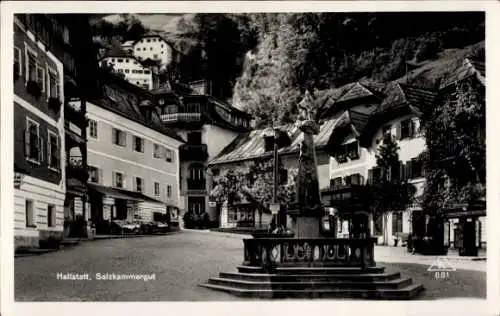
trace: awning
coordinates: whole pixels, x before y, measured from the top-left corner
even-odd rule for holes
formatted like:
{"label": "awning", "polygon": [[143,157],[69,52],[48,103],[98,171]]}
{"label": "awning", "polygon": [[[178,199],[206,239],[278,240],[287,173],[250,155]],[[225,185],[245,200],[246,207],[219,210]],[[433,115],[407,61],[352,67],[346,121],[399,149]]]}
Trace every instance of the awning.
{"label": "awning", "polygon": [[[168,205],[163,201],[157,200],[147,196],[140,192],[135,192],[122,189],[108,187],[89,183],[88,186],[90,194],[95,193],[111,198],[135,201],[140,202],[150,202],[163,204]],[[177,207],[174,205],[169,205],[170,206]]]}

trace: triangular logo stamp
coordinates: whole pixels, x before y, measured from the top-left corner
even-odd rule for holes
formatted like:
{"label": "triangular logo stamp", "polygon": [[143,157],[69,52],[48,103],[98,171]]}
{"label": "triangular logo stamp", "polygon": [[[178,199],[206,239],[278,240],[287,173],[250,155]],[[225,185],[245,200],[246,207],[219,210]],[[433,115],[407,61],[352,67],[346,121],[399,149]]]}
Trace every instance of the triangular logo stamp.
{"label": "triangular logo stamp", "polygon": [[456,269],[450,262],[447,258],[443,257],[438,257],[434,263],[426,270],[429,272],[447,272],[456,271]]}

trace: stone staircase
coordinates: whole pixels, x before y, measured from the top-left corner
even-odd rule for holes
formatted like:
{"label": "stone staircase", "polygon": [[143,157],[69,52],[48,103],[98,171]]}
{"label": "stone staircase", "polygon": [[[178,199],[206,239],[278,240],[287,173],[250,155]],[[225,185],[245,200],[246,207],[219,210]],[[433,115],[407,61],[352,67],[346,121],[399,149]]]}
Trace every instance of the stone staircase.
{"label": "stone staircase", "polygon": [[241,265],[237,267],[237,271],[220,273],[218,277],[211,278],[205,283],[200,286],[215,290],[227,292],[240,297],[269,298],[350,298],[406,300],[416,298],[424,289],[423,285],[413,283],[413,279],[402,277],[399,272],[389,273],[385,272],[385,267],[367,267],[363,269],[359,267],[277,267],[272,273],[268,273],[261,267]]}

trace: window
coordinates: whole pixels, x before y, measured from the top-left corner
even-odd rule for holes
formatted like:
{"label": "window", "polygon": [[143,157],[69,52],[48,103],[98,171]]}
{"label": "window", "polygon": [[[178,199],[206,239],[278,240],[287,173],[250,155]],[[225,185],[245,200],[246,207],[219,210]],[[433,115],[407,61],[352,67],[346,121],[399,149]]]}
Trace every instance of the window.
{"label": "window", "polygon": [[144,70],[144,74],[149,74],[152,73],[148,70]]}
{"label": "window", "polygon": [[111,62],[115,62],[115,59],[113,58],[112,57]]}
{"label": "window", "polygon": [[172,162],[173,160],[173,151],[169,149],[165,149],[165,158],[167,162]]}
{"label": "window", "polygon": [[143,179],[139,177],[136,177],[135,180],[135,190],[138,192],[143,192]]}
{"label": "window", "polygon": [[143,84],[142,87],[147,90],[148,88],[149,90],[149,85],[147,84]]}
{"label": "window", "polygon": [[156,54],[154,54],[153,57],[153,59],[158,59],[158,55]]}
{"label": "window", "polygon": [[139,85],[141,83],[138,81],[136,81],[136,84]]}
{"label": "window", "polygon": [[143,47],[143,51],[146,51],[146,47]]}
{"label": "window", "polygon": [[144,152],[144,139],[141,138],[137,136],[134,136],[134,151],[139,152]]}
{"label": "window", "polygon": [[35,53],[30,50],[29,50],[26,45],[26,72],[27,70],[26,76],[26,80],[29,81],[36,81],[36,61],[37,57]]}
{"label": "window", "polygon": [[149,43],[149,42],[152,40],[148,39],[145,41]]}
{"label": "window", "polygon": [[162,52],[161,50],[161,54],[164,54],[163,50]]}
{"label": "window", "polygon": [[123,73],[123,69],[119,68],[116,70],[120,73]]}
{"label": "window", "polygon": [[142,74],[144,72],[141,70],[137,70],[137,71],[138,74]]}
{"label": "window", "polygon": [[57,135],[54,133],[49,131],[48,134],[48,145],[47,149],[48,153],[48,166],[49,168],[58,170],[60,167],[60,160],[59,141]]}
{"label": "window", "polygon": [[113,128],[113,144],[123,147],[126,147],[126,133],[123,131]]}
{"label": "window", "polygon": [[121,58],[117,59],[117,62],[123,62],[123,59],[119,59]]}
{"label": "window", "polygon": [[274,149],[274,137],[270,136],[266,136],[264,139],[265,145],[265,150],[266,152],[273,151]]}
{"label": "window", "polygon": [[55,205],[49,204],[47,210],[47,215],[48,227],[55,227],[56,225],[56,210]]}
{"label": "window", "polygon": [[49,89],[48,93],[49,97],[54,98],[59,98],[60,93],[59,90],[59,84],[57,79],[57,75],[55,71],[51,70],[49,70],[48,73],[49,82],[48,83],[48,89]]}
{"label": "window", "polygon": [[125,63],[129,63],[129,59],[127,57],[125,60]]}
{"label": "window", "polygon": [[154,182],[154,192],[155,196],[160,196],[160,184],[158,182]]}
{"label": "window", "polygon": [[36,81],[42,92],[45,92],[45,69],[41,65],[37,63],[36,66]]}
{"label": "window", "polygon": [[114,178],[113,183],[115,187],[120,188],[124,188],[125,186],[125,181],[123,173],[119,172],[114,172],[113,175]]}
{"label": "window", "polygon": [[161,48],[163,48],[163,44],[161,44]]}
{"label": "window", "polygon": [[411,126],[412,128],[412,121],[408,119],[401,122],[401,139],[410,138],[412,135]]}
{"label": "window", "polygon": [[35,220],[34,207],[34,202],[31,200],[26,200],[25,209],[26,223],[26,227],[35,227],[34,218]]}
{"label": "window", "polygon": [[172,187],[171,185],[167,185],[167,198],[171,198],[172,196]]}
{"label": "window", "polygon": [[140,51],[141,50],[140,47],[136,47],[138,48],[135,50]]}
{"label": "window", "polygon": [[154,50],[152,49],[154,48],[150,47],[150,51]]}
{"label": "window", "polygon": [[97,121],[93,120],[89,120],[89,133],[90,137],[97,139],[98,135],[98,130]]}
{"label": "window", "polygon": [[125,73],[129,73],[131,71],[129,69],[125,69]]}
{"label": "window", "polygon": [[412,179],[424,177],[424,170],[423,161],[415,158],[414,157],[411,161],[407,162],[407,175],[410,175],[409,179]]}
{"label": "window", "polygon": [[100,177],[100,170],[96,167],[92,166],[88,166],[89,174],[89,181],[93,183],[99,183]]}
{"label": "window", "polygon": [[19,48],[15,47],[14,48],[14,75],[16,76],[20,76],[22,75],[21,56],[21,51]]}
{"label": "window", "polygon": [[157,144],[154,144],[153,157],[156,158],[161,158],[161,146]]}
{"label": "window", "polygon": [[25,132],[25,151],[26,159],[33,162],[38,163],[42,162],[41,161],[43,148],[43,144],[39,135],[39,124],[34,121],[27,119],[27,126]]}
{"label": "window", "polygon": [[392,215],[392,229],[393,235],[397,233],[402,233],[403,231],[403,212],[393,212]]}

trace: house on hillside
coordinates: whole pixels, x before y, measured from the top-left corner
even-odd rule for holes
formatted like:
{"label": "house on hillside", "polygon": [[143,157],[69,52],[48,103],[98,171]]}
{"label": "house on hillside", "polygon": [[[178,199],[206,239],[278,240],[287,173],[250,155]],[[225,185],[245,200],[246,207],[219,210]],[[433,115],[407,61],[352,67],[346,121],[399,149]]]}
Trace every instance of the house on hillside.
{"label": "house on hillside", "polygon": [[[225,148],[213,159],[208,164],[212,174],[216,175],[225,173],[229,170],[235,170],[247,173],[251,165],[255,162],[272,157],[274,148],[273,137],[269,137],[267,129],[256,129],[239,136]],[[330,176],[329,172],[330,166],[330,157],[326,149],[329,143],[333,141],[332,136],[336,125],[339,121],[338,117],[322,121],[320,128],[320,132],[314,136],[319,182],[320,188],[327,188],[330,183]],[[250,199],[246,199],[244,204],[229,208],[225,205],[212,207],[211,212],[220,218],[220,228],[229,228],[242,226],[248,226],[248,220],[251,219],[254,227],[256,226],[258,217],[258,211],[256,203]],[[285,173],[293,169],[298,170],[299,147],[302,140],[302,133],[295,125],[292,124],[279,127],[280,132],[287,134],[290,139],[290,145],[279,149],[278,152]],[[263,225],[267,225],[271,217],[267,213],[263,221]],[[288,178],[287,173],[279,176],[284,179]]]}
{"label": "house on hillside", "polygon": [[224,102],[203,94],[193,94],[188,86],[172,83],[170,87],[152,90],[154,111],[158,111],[160,120],[164,126],[175,131],[186,143],[179,148],[180,170],[180,180],[181,208],[185,211],[189,211],[199,215],[208,212],[212,223],[219,221],[215,214],[211,213],[208,207],[208,197],[212,183],[212,174],[207,170],[208,162],[215,157],[230,143],[239,135],[250,130],[251,116]]}
{"label": "house on hillside", "polygon": [[101,67],[111,67],[115,73],[123,74],[125,79],[131,83],[137,86],[147,90],[153,89],[153,73],[151,69],[142,64],[142,62],[133,55],[121,49],[115,47],[106,53],[102,59],[98,62]]}
{"label": "house on hillside", "polygon": [[139,39],[134,42],[131,46],[133,55],[140,60],[144,60],[149,59],[156,61],[160,64],[160,68],[164,69],[168,66],[173,62],[178,63],[182,55],[171,43],[159,35],[155,34],[146,34]]}
{"label": "house on hillside", "polygon": [[[112,74],[103,73],[100,81],[102,89],[87,103],[88,123],[88,140],[89,192],[91,208],[88,218],[96,227],[96,234],[109,234],[117,226],[129,222],[135,224],[156,221],[168,221],[171,226],[175,227],[179,226],[179,206],[180,194],[179,187],[180,171],[179,148],[184,142],[175,132],[163,126],[157,113],[147,106],[152,103],[152,96],[144,90]],[[78,102],[74,105],[78,108]]]}
{"label": "house on hillside", "polygon": [[[384,135],[390,134],[394,136],[400,148],[399,152],[400,164],[389,172],[390,178],[407,179],[416,186],[416,202],[424,192],[425,180],[425,169],[419,157],[426,147],[424,136],[419,117],[423,106],[437,106],[445,93],[458,82],[473,77],[484,85],[484,62],[466,58],[454,67],[450,67],[450,72],[441,75],[437,89],[431,90],[403,84],[407,80],[399,80],[385,84],[375,84],[367,82],[359,82],[350,84],[332,91],[331,96],[326,96],[323,101],[323,119],[335,117],[339,120],[326,150],[330,156],[330,187],[322,191],[322,197],[325,205],[337,208],[341,214],[338,232],[338,237],[349,236],[350,215],[356,211],[356,197],[360,194],[359,187],[376,182],[380,179],[381,171],[376,165],[375,155]],[[402,210],[389,214],[384,224],[382,216],[375,220],[370,214],[368,222],[370,233],[377,238],[379,243],[390,244],[396,237],[413,232],[412,220],[422,211],[421,205],[417,202]],[[453,245],[458,218],[465,216],[463,212],[451,212],[447,224],[445,240],[449,245]],[[476,238],[478,245],[485,242],[485,209],[474,212],[477,219]]]}

